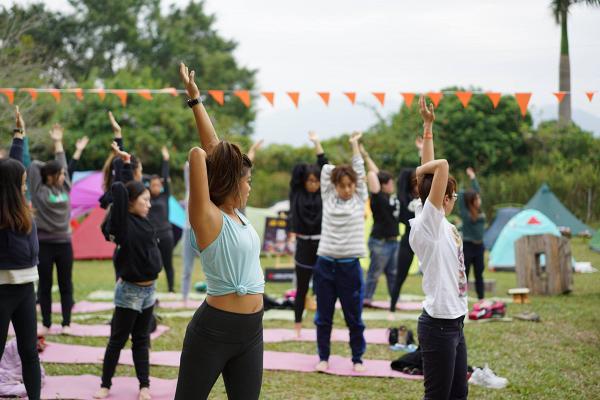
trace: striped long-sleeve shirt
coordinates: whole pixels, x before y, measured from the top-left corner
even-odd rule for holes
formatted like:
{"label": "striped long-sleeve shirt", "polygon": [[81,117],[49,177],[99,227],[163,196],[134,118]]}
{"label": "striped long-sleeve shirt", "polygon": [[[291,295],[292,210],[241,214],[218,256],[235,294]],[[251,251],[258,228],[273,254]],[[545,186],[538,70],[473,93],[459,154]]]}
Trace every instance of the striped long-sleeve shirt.
{"label": "striped long-sleeve shirt", "polygon": [[317,254],[321,256],[327,256],[333,258],[351,258],[364,257],[366,253],[364,230],[364,219],[365,205],[368,198],[368,192],[366,183],[364,161],[360,155],[355,155],[352,159],[352,166],[358,177],[355,194],[346,202],[339,197],[331,180],[331,174],[335,166],[330,164],[324,165],[321,172],[321,193],[323,205],[323,212],[321,232],[321,237]]}

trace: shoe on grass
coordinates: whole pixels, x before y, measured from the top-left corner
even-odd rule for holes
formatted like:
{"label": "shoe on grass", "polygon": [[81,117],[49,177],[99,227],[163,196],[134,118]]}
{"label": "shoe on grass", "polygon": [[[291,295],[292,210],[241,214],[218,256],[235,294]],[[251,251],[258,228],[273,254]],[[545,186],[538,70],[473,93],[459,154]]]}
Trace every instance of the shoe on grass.
{"label": "shoe on grass", "polygon": [[321,360],[315,367],[315,370],[319,372],[323,372],[327,371],[328,367],[328,362],[326,361]]}
{"label": "shoe on grass", "polygon": [[108,397],[109,395],[109,388],[102,387],[94,394],[93,398],[96,399],[104,399]]}
{"label": "shoe on grass", "polygon": [[507,386],[508,380],[505,378],[499,377],[495,375],[491,369],[486,365],[483,369],[479,368],[475,368],[468,382],[475,385],[482,386],[487,388],[498,389],[502,389]]}

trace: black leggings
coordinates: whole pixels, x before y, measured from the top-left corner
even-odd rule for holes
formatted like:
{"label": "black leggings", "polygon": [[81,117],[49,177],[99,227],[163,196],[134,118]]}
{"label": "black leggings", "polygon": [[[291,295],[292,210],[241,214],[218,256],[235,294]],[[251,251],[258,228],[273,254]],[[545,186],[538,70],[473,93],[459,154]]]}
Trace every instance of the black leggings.
{"label": "black leggings", "polygon": [[182,351],[175,400],[206,399],[218,377],[222,372],[228,399],[259,399],[262,382],[263,362],[263,329],[262,325],[263,311],[251,314],[238,314],[217,309],[204,302],[195,313],[187,328]]}
{"label": "black leggings", "polygon": [[10,321],[12,321],[16,335],[18,352],[21,360],[23,380],[29,400],[40,400],[41,380],[40,363],[37,348],[36,302],[33,282],[24,284],[8,284],[0,285],[0,360],[3,355]]}
{"label": "black leggings", "polygon": [[397,265],[396,278],[392,289],[390,307],[390,311],[395,312],[398,299],[399,298],[402,286],[406,279],[413,261],[414,253],[408,241],[408,230],[403,237],[400,243],[398,255],[398,261]]}
{"label": "black leggings", "polygon": [[313,271],[313,268],[307,268],[300,266],[297,263],[295,267],[296,277],[296,284],[297,284],[295,300],[294,299],[295,322],[298,323],[302,322],[303,313],[305,308],[305,301]]}
{"label": "black leggings", "polygon": [[38,296],[44,327],[50,328],[52,321],[52,298],[51,294],[53,283],[53,265],[56,264],[58,283],[61,301],[62,317],[62,326],[66,326],[70,325],[71,319],[71,310],[74,303],[73,296],[72,270],[73,266],[73,251],[71,242],[62,243],[39,242],[39,262],[38,267],[39,279]]}
{"label": "black leggings", "polygon": [[166,274],[169,292],[174,292],[174,280],[173,257],[174,239],[172,231],[164,233],[160,233],[158,246],[160,251],[163,264]]}
{"label": "black leggings", "polygon": [[135,310],[116,306],[111,324],[111,335],[105,353],[103,364],[102,381],[101,386],[107,388],[111,387],[112,381],[121,351],[125,345],[130,335],[132,339],[132,353],[134,365],[140,388],[149,387],[149,358],[150,336],[150,329],[153,312],[153,305],[143,310],[141,313]]}
{"label": "black leggings", "polygon": [[478,298],[480,300],[484,299],[485,294],[483,273],[484,271],[484,247],[483,243],[477,243],[466,241],[463,244],[465,271],[468,280],[471,265],[474,265],[475,285]]}

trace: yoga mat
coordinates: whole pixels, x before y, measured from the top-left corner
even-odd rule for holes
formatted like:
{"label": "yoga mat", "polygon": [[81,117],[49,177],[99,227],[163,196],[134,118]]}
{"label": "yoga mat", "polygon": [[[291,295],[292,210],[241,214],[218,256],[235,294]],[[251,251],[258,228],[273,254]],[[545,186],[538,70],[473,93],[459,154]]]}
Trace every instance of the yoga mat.
{"label": "yoga mat", "polygon": [[[399,302],[395,305],[397,310],[406,311],[418,311],[422,310],[422,302],[416,301],[410,301],[412,302],[405,301]],[[388,310],[390,306],[390,301],[383,301],[377,300],[379,301],[373,301],[370,305],[370,308],[381,309]],[[363,307],[363,309],[368,309],[369,307]]]}
{"label": "yoga mat", "polygon": [[[111,302],[98,302],[81,301],[74,304],[72,309],[72,313],[87,313],[103,311],[111,310],[114,308],[114,304]],[[61,313],[61,303],[52,303],[52,313]],[[38,308],[39,311],[39,305]]]}
{"label": "yoga mat", "polygon": [[[52,363],[75,364],[101,364],[103,359],[105,348],[77,345],[72,345],[48,342],[45,350],[40,355],[41,362]],[[355,376],[401,378],[415,380],[419,380],[423,377],[405,374],[392,370],[388,360],[363,360],[368,371],[359,373],[352,371],[352,363],[350,359],[338,356],[331,356],[329,360],[330,367],[325,373],[342,376]],[[315,372],[314,366],[319,362],[318,355],[309,355],[300,353],[264,351],[264,369],[301,372]],[[151,351],[150,356],[150,364],[162,366],[178,367],[180,362],[180,351]],[[131,350],[123,348],[119,363],[124,365],[133,365]]]}
{"label": "yoga mat", "polygon": [[[92,300],[114,300],[114,290],[96,290],[87,295],[87,299]],[[182,300],[182,294],[180,293],[156,292],[155,295],[159,300],[170,301],[178,301]],[[196,300],[200,301],[205,300],[206,294],[193,291],[189,293],[188,298],[192,300]]]}
{"label": "yoga mat", "polygon": [[[264,329],[263,333],[264,343],[275,343],[289,341],[305,341],[316,342],[316,329],[302,329],[301,332],[300,338],[297,337],[295,330],[289,329]],[[387,329],[366,329],[364,332],[366,342],[370,344],[388,344],[388,336]],[[349,342],[349,333],[348,329],[332,329],[331,340],[333,342]]]}
{"label": "yoga mat", "polygon": [[362,317],[364,321],[374,320],[381,321],[391,321],[389,322],[398,321],[404,321],[408,320],[413,321],[417,321],[420,314],[418,313],[391,313],[387,311],[369,310],[363,310]]}
{"label": "yoga mat", "polygon": [[[41,393],[41,398],[45,400],[54,399],[63,399],[86,400],[92,399],[94,393],[100,388],[100,377],[91,375],[83,375],[79,376],[46,376],[45,380]],[[139,391],[139,383],[136,377],[114,377],[112,380],[112,386],[108,400],[125,399],[137,399]],[[177,379],[163,379],[150,377],[150,392],[153,400],[172,400],[176,389]]]}
{"label": "yoga mat", "polygon": [[[109,337],[111,328],[109,324],[91,325],[82,325],[75,323],[70,323],[71,333],[67,336],[90,337]],[[155,339],[169,330],[170,328],[164,325],[158,325],[156,330],[151,335],[151,339]],[[51,326],[48,335],[61,335],[61,327],[55,324]],[[9,328],[9,335],[14,336],[14,331],[12,323]],[[38,324],[38,333],[41,329],[43,324]]]}

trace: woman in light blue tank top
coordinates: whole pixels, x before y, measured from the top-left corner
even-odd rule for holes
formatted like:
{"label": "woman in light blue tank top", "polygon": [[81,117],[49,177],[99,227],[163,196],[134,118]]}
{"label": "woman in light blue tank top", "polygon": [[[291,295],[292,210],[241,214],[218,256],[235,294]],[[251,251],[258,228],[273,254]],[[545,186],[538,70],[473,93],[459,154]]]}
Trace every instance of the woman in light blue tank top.
{"label": "woman in light blue tank top", "polygon": [[222,373],[229,399],[259,399],[262,381],[263,359],[263,330],[262,326],[263,308],[264,278],[260,262],[260,241],[256,232],[249,222],[238,210],[245,207],[251,190],[250,181],[252,162],[236,145],[218,139],[209,117],[200,99],[200,93],[194,81],[194,71],[189,72],[183,62],[180,66],[180,74],[189,96],[188,105],[192,108],[203,149],[196,147],[189,152],[190,177],[189,218],[192,229],[190,239],[192,247],[199,253],[207,284],[207,298],[197,311],[187,327],[181,356],[179,374],[175,399],[206,399],[218,377]]}

